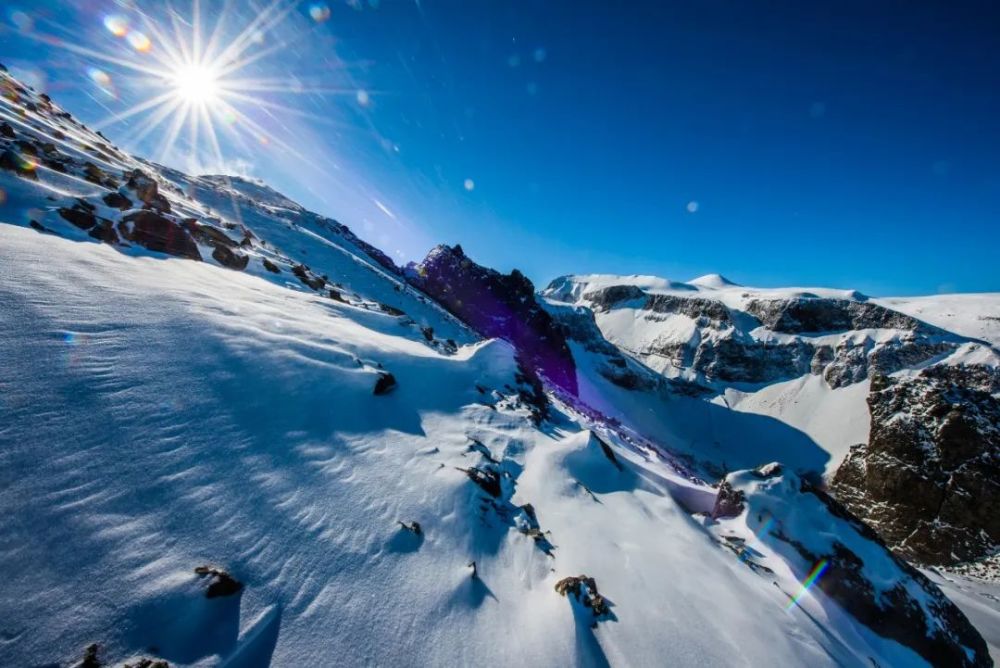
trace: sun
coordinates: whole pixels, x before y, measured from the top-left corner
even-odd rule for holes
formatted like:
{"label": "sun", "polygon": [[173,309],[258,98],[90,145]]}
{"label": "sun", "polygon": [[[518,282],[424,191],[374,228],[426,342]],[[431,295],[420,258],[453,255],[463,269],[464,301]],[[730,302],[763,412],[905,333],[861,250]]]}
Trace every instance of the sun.
{"label": "sun", "polygon": [[182,65],[173,72],[170,78],[170,82],[177,97],[184,102],[191,104],[205,105],[218,101],[221,91],[221,84],[219,73],[210,66],[204,65]]}

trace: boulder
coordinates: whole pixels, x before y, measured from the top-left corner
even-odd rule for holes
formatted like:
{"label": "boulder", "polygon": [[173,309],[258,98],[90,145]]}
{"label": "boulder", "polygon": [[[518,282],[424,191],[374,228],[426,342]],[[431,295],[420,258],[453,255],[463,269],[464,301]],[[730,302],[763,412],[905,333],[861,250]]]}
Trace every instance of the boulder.
{"label": "boulder", "polygon": [[158,213],[148,210],[143,210],[127,215],[119,226],[122,235],[128,240],[152,250],[200,261],[202,258],[196,244],[190,235],[182,226]]}

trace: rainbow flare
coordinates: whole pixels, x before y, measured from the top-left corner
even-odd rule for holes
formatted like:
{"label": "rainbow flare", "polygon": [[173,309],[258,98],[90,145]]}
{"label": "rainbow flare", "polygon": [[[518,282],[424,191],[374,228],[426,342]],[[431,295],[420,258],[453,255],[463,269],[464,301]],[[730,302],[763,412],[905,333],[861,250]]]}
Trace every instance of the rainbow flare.
{"label": "rainbow flare", "polygon": [[828,568],[829,564],[828,560],[824,558],[817,562],[812,569],[803,582],[798,592],[789,602],[786,608],[787,611],[798,605],[799,602],[806,593],[815,583],[823,573]]}

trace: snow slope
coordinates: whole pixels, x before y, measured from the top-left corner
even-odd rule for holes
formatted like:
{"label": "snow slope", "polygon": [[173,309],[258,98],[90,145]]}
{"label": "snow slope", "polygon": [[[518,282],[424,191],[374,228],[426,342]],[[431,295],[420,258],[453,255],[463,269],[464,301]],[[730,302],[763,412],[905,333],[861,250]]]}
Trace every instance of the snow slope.
{"label": "snow slope", "polygon": [[[723,546],[713,521],[717,490],[692,475],[671,453],[577,402],[554,399],[548,412],[505,342],[483,341],[402,279],[389,261],[338,223],[313,214],[260,184],[218,177],[190,177],[125,155],[4,74],[0,117],[15,137],[4,135],[0,217],[0,573],[0,665],[73,665],[93,642],[102,662],[117,666],[144,656],[198,666],[425,665],[815,665],[922,664],[911,650],[874,634],[834,600],[817,591],[809,612],[786,611],[787,593],[800,585],[801,563],[756,573]],[[563,577],[593,576],[608,609],[597,616],[581,595],[555,591]],[[238,592],[213,598],[197,567],[222,568],[244,585]],[[168,251],[134,233],[154,210]],[[822,518],[795,523],[807,535],[822,529]],[[116,193],[130,202],[123,209],[107,202]],[[96,240],[112,228],[130,237]]]}
{"label": "snow slope", "polygon": [[[563,416],[555,429],[536,430],[526,412],[479,393],[476,384],[501,392],[515,380],[511,350],[498,342],[471,345],[451,357],[403,337],[391,322],[356,321],[351,308],[228,270],[184,260],[127,256],[105,245],[69,241],[0,224],[0,382],[3,412],[0,570],[10,574],[0,605],[4,628],[0,663],[16,666],[68,660],[87,643],[99,641],[109,657],[123,658],[152,646],[171,662],[246,665],[271,654],[274,665],[320,665],[335,656],[352,663],[423,665],[600,663],[648,665],[670,655],[678,665],[761,664],[778,655],[793,663],[833,664],[845,651],[782,611],[780,593],[726,556],[655,481],[673,473],[663,465],[629,456],[639,472],[616,481],[599,470],[603,460],[579,424]],[[519,474],[513,503],[531,503],[556,547],[553,559],[482,505],[477,487],[459,470],[477,463],[469,439],[476,439]],[[615,620],[592,631],[552,589],[556,579],[581,572],[591,574],[614,604]],[[247,585],[239,600],[205,600],[192,569],[203,562],[223,565]],[[398,390],[380,398],[371,391],[379,364],[399,379]],[[396,522],[420,521],[425,535],[415,539]],[[594,499],[573,480],[588,480]],[[469,577],[473,559],[480,578]]]}

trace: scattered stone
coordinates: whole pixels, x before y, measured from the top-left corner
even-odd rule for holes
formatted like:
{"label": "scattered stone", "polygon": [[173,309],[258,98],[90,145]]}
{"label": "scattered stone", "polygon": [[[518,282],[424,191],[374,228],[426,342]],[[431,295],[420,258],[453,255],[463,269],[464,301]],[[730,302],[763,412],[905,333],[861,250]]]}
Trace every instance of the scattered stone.
{"label": "scattered stone", "polygon": [[93,238],[109,244],[118,244],[120,240],[112,222],[101,218],[100,222],[91,229],[88,234]]}
{"label": "scattered stone", "polygon": [[340,291],[334,288],[329,288],[329,296],[332,300],[343,303],[348,303],[343,297]]}
{"label": "scattered stone", "polygon": [[408,524],[401,521],[399,521],[400,526],[405,530],[412,532],[415,536],[420,536],[423,534],[421,525],[417,522],[413,521]]}
{"label": "scattered stone", "polygon": [[431,342],[434,338],[434,332],[433,327],[427,326],[429,327],[421,327],[421,332],[424,337],[426,341]]}
{"label": "scattered stone", "polygon": [[72,208],[61,208],[57,210],[61,217],[80,229],[87,230],[91,228],[96,224],[97,220],[93,213],[84,209],[77,204]]}
{"label": "scattered stone", "polygon": [[19,176],[33,180],[38,180],[35,163],[25,159],[18,153],[11,149],[6,149],[0,156],[0,168],[8,171],[12,171]]}
{"label": "scattered stone", "polygon": [[146,657],[142,657],[134,662],[127,662],[123,664],[123,668],[170,668],[169,664],[167,661],[160,659],[151,659]]}
{"label": "scattered stone", "polygon": [[224,245],[216,245],[211,256],[222,265],[228,268],[236,270],[244,270],[249,262],[249,257],[241,253],[236,253],[228,247]]}
{"label": "scattered stone", "polygon": [[281,273],[281,269],[267,258],[262,258],[262,263],[265,269],[270,272],[276,274]]}
{"label": "scattered stone", "polygon": [[149,210],[143,210],[127,215],[119,226],[124,237],[151,250],[200,261],[202,258],[195,242],[184,228],[160,214]]}
{"label": "scattered stone", "polygon": [[602,618],[608,618],[611,614],[610,606],[607,601],[598,591],[595,579],[585,575],[566,577],[555,584],[555,591],[564,596],[573,595],[577,602],[590,609],[595,619],[594,626]]}
{"label": "scattered stone", "polygon": [[127,175],[128,178],[126,183],[127,187],[134,191],[140,200],[148,207],[164,213],[168,213],[172,210],[169,202],[159,191],[157,182],[139,169],[136,169]]}
{"label": "scattered stone", "polygon": [[467,469],[457,468],[468,476],[471,480],[492,497],[499,498],[502,492],[500,474],[491,468],[485,467],[481,468],[477,467],[472,467]]}
{"label": "scattered stone", "polygon": [[384,395],[390,392],[397,387],[397,382],[395,378],[391,373],[385,372],[380,372],[373,391],[374,395]]}
{"label": "scattered stone", "polygon": [[211,577],[212,581],[206,591],[206,598],[212,598],[230,596],[239,593],[243,588],[243,584],[234,578],[228,573],[222,569],[218,569],[207,566],[199,566],[194,569],[194,572],[201,577]]}
{"label": "scattered stone", "polygon": [[325,282],[323,279],[312,274],[308,267],[302,264],[296,264],[292,270],[293,274],[304,284],[313,289],[318,290],[324,286]]}
{"label": "scattered stone", "polygon": [[102,199],[106,205],[123,211],[133,208],[133,203],[129,199],[117,191],[106,194]]}
{"label": "scattered stone", "polygon": [[7,138],[15,138],[16,136],[15,132],[13,128],[10,124],[6,122],[2,122],[0,125],[0,136]]}

